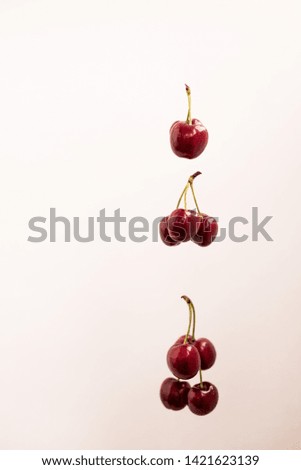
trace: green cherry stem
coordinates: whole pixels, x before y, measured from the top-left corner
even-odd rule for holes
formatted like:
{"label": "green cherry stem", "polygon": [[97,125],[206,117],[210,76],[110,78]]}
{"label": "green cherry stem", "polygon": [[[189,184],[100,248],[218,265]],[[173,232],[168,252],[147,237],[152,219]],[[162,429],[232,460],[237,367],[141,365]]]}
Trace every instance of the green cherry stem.
{"label": "green cherry stem", "polygon": [[191,307],[193,320],[192,335],[192,339],[194,342],[195,338],[195,333],[196,319],[196,315],[194,306],[191,300],[189,305],[190,309]]}
{"label": "green cherry stem", "polygon": [[193,182],[196,177],[202,173],[198,171],[189,177],[188,181],[183,190],[180,196],[177,204],[176,209],[178,209],[182,200],[182,199],[184,195],[184,206],[186,210],[187,208],[187,194],[189,187],[192,191],[192,193],[194,197],[194,201],[198,210],[200,216],[202,217],[202,215],[199,210],[197,204],[196,198],[193,189]]}
{"label": "green cherry stem", "polygon": [[190,186],[190,183],[188,182],[185,187],[181,194],[177,204],[176,209],[178,209],[180,205],[181,201],[183,197],[184,196],[185,196],[184,200],[185,208],[186,209],[187,202],[186,195],[186,194]]}
{"label": "green cherry stem", "polygon": [[185,344],[187,343],[190,332],[192,321],[192,317],[193,317],[191,308],[190,307],[190,299],[186,296],[184,295],[180,298],[183,298],[186,302],[188,304],[189,310],[189,322],[187,331],[183,344]]}
{"label": "green cherry stem", "polygon": [[201,367],[199,371],[200,379],[200,388],[203,389],[203,383],[202,376],[202,372]]}
{"label": "green cherry stem", "polygon": [[187,194],[189,187],[188,187],[184,194],[184,207],[186,211],[187,209]]}
{"label": "green cherry stem", "polygon": [[[203,216],[199,208],[195,193],[193,185],[193,182],[194,178],[192,177],[190,177],[189,180],[190,187],[193,197],[197,211],[201,218],[203,218]],[[199,174],[201,173],[199,172],[198,172]]]}
{"label": "green cherry stem", "polygon": [[188,337],[190,333],[191,325],[192,323],[192,339],[195,340],[195,326],[196,320],[195,309],[193,304],[190,298],[185,295],[184,294],[181,298],[185,300],[189,308],[189,325],[187,333],[183,344],[186,344]]}
{"label": "green cherry stem", "polygon": [[185,84],[186,92],[188,99],[188,112],[186,120],[186,123],[190,125],[192,124],[191,111],[191,91],[189,86]]}

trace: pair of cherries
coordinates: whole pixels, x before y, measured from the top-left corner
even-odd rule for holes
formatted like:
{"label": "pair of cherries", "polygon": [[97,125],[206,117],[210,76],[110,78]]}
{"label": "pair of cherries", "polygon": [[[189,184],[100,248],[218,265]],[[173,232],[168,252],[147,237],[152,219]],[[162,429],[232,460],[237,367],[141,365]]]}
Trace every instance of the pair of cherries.
{"label": "pair of cherries", "polygon": [[[187,302],[189,309],[189,323],[186,335],[181,336],[170,348],[167,354],[167,363],[170,370],[176,378],[171,377],[164,380],[160,389],[160,397],[163,404],[166,408],[173,410],[181,410],[187,405],[191,412],[198,415],[205,415],[211,412],[216,407],[219,397],[217,387],[209,382],[202,381],[202,371],[211,368],[215,362],[216,358],[216,351],[214,346],[211,341],[206,338],[195,339],[195,311],[194,306],[190,299],[186,296],[181,297]],[[195,377],[199,372],[201,381],[192,387],[191,387],[187,380]],[[190,336],[190,328],[193,321],[192,333]]]}
{"label": "pair of cherries", "polygon": [[[181,195],[176,208],[170,215],[163,218],[160,223],[159,228],[160,236],[164,244],[168,246],[174,246],[178,245],[182,242],[192,241],[199,246],[205,247],[211,244],[216,237],[218,230],[218,224],[215,218],[203,213],[201,213],[197,202],[193,186],[193,182],[195,177],[202,173],[197,172],[190,177]],[[187,210],[187,193],[190,188],[197,210]],[[184,197],[184,208],[179,208],[180,204]]]}

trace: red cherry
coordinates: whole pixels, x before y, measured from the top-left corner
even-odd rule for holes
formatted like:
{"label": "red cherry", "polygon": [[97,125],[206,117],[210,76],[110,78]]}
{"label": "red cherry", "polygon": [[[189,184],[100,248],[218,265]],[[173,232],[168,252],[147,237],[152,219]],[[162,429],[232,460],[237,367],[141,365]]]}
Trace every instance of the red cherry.
{"label": "red cherry", "polygon": [[201,360],[201,369],[204,370],[211,368],[215,362],[216,358],[216,351],[214,346],[211,341],[206,338],[200,338],[194,341],[193,344],[199,352]]}
{"label": "red cherry", "polygon": [[190,124],[185,121],[177,121],[171,126],[170,131],[170,141],[171,147],[173,151],[177,156],[182,158],[193,159],[199,156],[204,150],[207,145],[208,141],[208,131],[198,119],[192,119],[191,124]]}
{"label": "red cherry", "polygon": [[[191,344],[196,347],[199,353],[201,360],[201,369],[206,370],[210,368],[214,365],[216,358],[216,351],[214,346],[212,342],[206,338],[201,338],[194,340],[190,334],[187,339],[187,343]],[[183,344],[186,337],[186,335],[181,335],[175,343],[175,345],[179,344]]]}
{"label": "red cherry", "polygon": [[168,246],[175,246],[180,244],[180,241],[173,240],[170,236],[168,230],[167,224],[168,220],[168,215],[161,220],[159,227],[160,236],[164,244],[165,244]]}
{"label": "red cherry", "polygon": [[[175,345],[179,344],[183,344],[185,340],[186,336],[186,334],[185,334],[181,336],[180,336],[176,342],[174,343]],[[187,343],[192,344],[194,343],[193,337],[190,334],[187,338]]]}
{"label": "red cherry", "polygon": [[200,358],[199,354],[197,350],[193,345],[187,343],[185,344],[179,344],[171,346],[167,354],[167,362],[168,366],[173,374],[180,379],[189,379],[195,376],[198,372],[200,368]]}
{"label": "red cherry", "polygon": [[189,159],[193,159],[199,156],[204,150],[208,142],[208,131],[198,119],[191,119],[191,92],[189,86],[185,85],[188,98],[188,112],[186,121],[177,121],[170,127],[170,142],[173,152],[180,157]]}
{"label": "red cherry", "polygon": [[172,212],[168,218],[167,224],[169,236],[174,240],[180,242],[186,242],[196,235],[199,221],[199,219],[194,211],[191,211],[183,209],[177,209]]}
{"label": "red cherry", "polygon": [[197,384],[192,387],[189,391],[188,396],[188,406],[192,413],[199,415],[205,415],[211,412],[217,406],[219,396],[217,388],[209,382],[202,382],[202,384]]}
{"label": "red cherry", "polygon": [[184,408],[187,404],[187,398],[190,387],[189,383],[184,381],[180,381],[176,379],[172,378],[168,378],[163,381],[160,390],[160,397],[163,404],[166,408],[174,410],[180,410]]}
{"label": "red cherry", "polygon": [[200,218],[198,227],[197,232],[192,238],[193,242],[200,246],[205,247],[209,245],[213,242],[216,237],[218,230],[218,224],[215,218],[204,214],[202,218]]}

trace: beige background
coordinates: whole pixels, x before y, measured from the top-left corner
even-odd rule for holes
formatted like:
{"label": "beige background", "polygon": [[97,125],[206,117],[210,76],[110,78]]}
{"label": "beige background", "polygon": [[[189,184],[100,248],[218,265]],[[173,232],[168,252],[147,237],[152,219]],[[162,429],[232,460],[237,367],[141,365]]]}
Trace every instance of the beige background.
{"label": "beige background", "polygon": [[[1,182],[0,445],[2,449],[74,448],[91,449],[226,449],[292,449],[301,447],[300,304],[300,42],[298,1],[192,1],[140,2],[136,1],[0,0],[0,122]],[[88,216],[96,217],[104,206],[110,216],[117,207],[128,218],[141,214],[151,220],[172,210],[188,176],[198,169],[204,173],[195,184],[202,210],[218,216],[223,227],[235,215],[250,217],[252,206],[259,206],[260,216],[274,215],[267,228],[274,240],[240,243],[227,240],[203,250],[190,243],[171,250],[160,243],[104,243],[97,238],[94,243],[63,243],[61,231],[58,243],[28,243],[28,220],[37,215],[49,217],[49,207],[56,207],[59,215],[81,217],[83,233],[86,229]],[[218,386],[221,400],[215,412],[201,419],[185,410],[176,414],[165,409],[157,396],[161,381],[169,375],[165,359],[167,348],[186,329],[187,311],[180,297],[184,293],[194,300],[198,314],[198,334],[213,339],[219,355],[215,366],[203,376]],[[168,131],[172,121],[186,117],[185,81],[192,87],[193,115],[201,119],[209,130],[210,140],[203,157],[191,162],[174,157],[169,147]],[[122,230],[127,237],[127,225]]]}

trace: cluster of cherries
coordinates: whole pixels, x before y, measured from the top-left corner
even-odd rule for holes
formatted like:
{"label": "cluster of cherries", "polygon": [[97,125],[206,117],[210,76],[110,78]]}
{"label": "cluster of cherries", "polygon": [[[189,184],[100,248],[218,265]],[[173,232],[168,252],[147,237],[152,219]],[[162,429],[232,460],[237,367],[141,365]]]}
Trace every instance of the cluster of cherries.
{"label": "cluster of cherries", "polygon": [[[168,246],[174,246],[178,245],[182,242],[192,241],[199,246],[205,247],[211,244],[216,237],[218,230],[218,224],[215,218],[201,212],[198,205],[193,186],[193,182],[195,177],[201,174],[199,171],[190,177],[180,197],[176,208],[170,215],[163,218],[160,223],[159,228],[160,236],[164,244]],[[197,211],[187,209],[187,193],[189,189],[191,190]],[[183,198],[184,200],[184,208],[179,208],[179,207]]]}
{"label": "cluster of cherries", "polygon": [[[163,381],[160,390],[160,397],[163,404],[166,408],[173,410],[181,410],[187,405],[192,413],[199,415],[205,415],[211,412],[216,407],[219,395],[216,386],[209,382],[202,381],[202,371],[212,367],[216,359],[216,351],[213,344],[208,339],[204,338],[195,339],[195,311],[194,306],[190,299],[186,296],[181,297],[187,302],[189,309],[189,323],[187,333],[179,338],[170,348],[167,354],[167,363],[170,370],[176,378],[168,378]],[[193,378],[198,372],[200,377],[200,382],[192,387],[186,380]],[[192,334],[189,333],[192,325]]]}
{"label": "cluster of cherries", "polygon": [[[194,414],[205,415],[211,412],[216,407],[219,397],[217,388],[211,382],[202,382],[202,371],[212,367],[216,359],[216,352],[212,343],[206,338],[195,339],[195,311],[193,303],[187,296],[181,296],[187,302],[189,309],[189,323],[187,333],[179,338],[170,348],[167,354],[167,363],[170,370],[176,378],[172,377],[165,379],[160,388],[160,397],[163,404],[166,408],[174,410],[181,410],[187,405]],[[202,173],[197,172],[191,176],[182,192],[175,210],[170,215],[163,218],[160,223],[159,230],[162,241],[168,246],[175,246],[190,240],[202,247],[210,245],[214,240],[218,231],[218,225],[216,219],[201,212],[196,199],[193,184],[195,177]],[[186,91],[188,99],[188,112],[186,121],[176,121],[170,128],[170,142],[173,152],[180,158],[193,159],[199,156],[204,150],[208,142],[208,131],[199,120],[191,118],[191,89],[186,84]],[[196,210],[187,210],[187,194],[190,189],[195,203]],[[200,382],[191,387],[187,380],[195,377],[199,372]],[[180,208],[181,200],[184,199],[184,208]]]}

